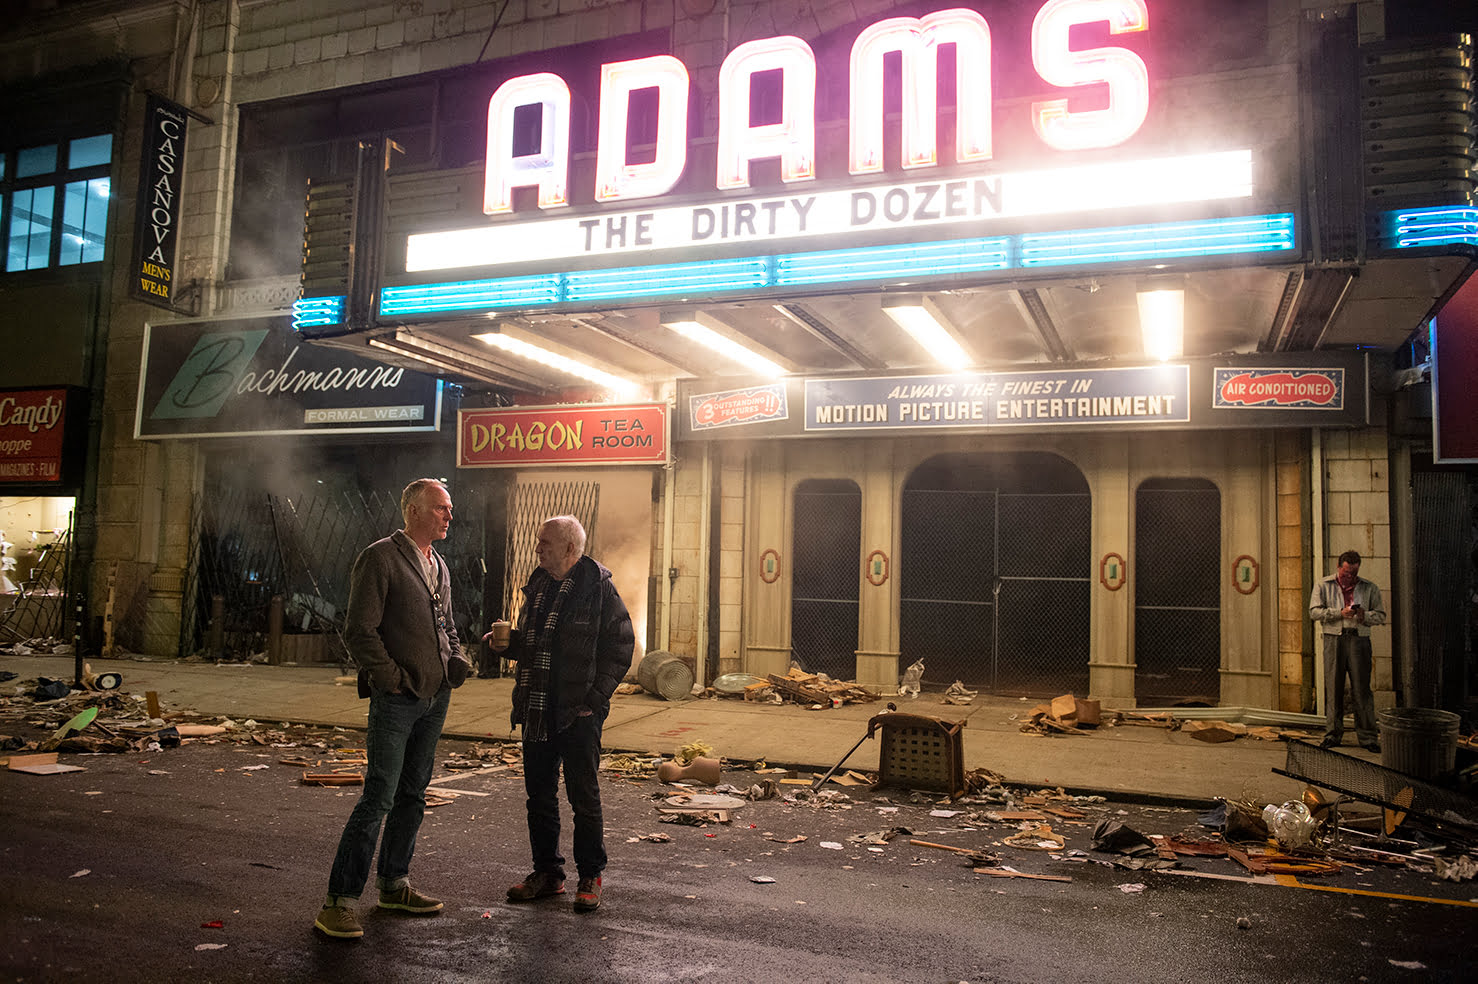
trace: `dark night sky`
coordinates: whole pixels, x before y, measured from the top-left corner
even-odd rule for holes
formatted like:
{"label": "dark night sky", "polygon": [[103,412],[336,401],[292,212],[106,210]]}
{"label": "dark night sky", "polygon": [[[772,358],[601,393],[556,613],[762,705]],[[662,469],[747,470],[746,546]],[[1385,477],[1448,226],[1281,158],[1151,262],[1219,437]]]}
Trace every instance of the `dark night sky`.
{"label": "dark night sky", "polygon": [[1461,31],[1471,34],[1478,32],[1478,3],[1473,0],[1385,0],[1387,35],[1393,38],[1457,32]]}

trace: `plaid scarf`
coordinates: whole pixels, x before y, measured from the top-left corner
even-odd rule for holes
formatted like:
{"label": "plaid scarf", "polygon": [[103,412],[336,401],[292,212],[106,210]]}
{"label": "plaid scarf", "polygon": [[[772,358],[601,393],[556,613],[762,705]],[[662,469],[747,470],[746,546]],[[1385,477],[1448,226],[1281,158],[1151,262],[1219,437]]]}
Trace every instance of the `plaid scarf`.
{"label": "plaid scarf", "polygon": [[[551,695],[552,649],[559,617],[564,603],[574,585],[574,569],[558,585],[556,594],[540,626],[537,616],[531,617],[524,631],[525,651],[534,655],[519,662],[517,683],[526,698],[522,718],[523,741],[547,741],[547,716]],[[546,593],[554,578],[545,576],[529,609],[533,616],[542,609]]]}

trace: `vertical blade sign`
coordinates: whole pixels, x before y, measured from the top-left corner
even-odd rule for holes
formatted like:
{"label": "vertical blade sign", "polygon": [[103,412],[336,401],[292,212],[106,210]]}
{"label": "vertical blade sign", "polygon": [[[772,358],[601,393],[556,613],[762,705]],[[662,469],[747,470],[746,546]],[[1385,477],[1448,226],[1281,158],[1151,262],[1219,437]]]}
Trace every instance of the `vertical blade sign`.
{"label": "vertical blade sign", "polygon": [[151,93],[147,101],[145,134],[136,207],[134,273],[130,280],[130,293],[136,298],[166,309],[175,309],[176,264],[182,171],[189,113],[182,107]]}

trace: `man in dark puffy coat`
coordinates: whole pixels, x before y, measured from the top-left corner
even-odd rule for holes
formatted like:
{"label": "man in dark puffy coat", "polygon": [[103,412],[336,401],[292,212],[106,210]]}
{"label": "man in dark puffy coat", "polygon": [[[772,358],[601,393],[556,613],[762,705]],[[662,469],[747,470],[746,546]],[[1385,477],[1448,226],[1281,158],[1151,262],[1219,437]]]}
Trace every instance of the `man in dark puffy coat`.
{"label": "man in dark puffy coat", "polygon": [[[561,763],[574,820],[573,853],[579,882],[573,908],[584,913],[600,907],[603,871],[607,864],[598,781],[602,728],[613,692],[630,667],[635,644],[630,616],[606,568],[584,554],[586,531],[574,516],[556,516],[541,524],[537,544],[538,566],[523,589],[524,601],[506,652],[517,664],[511,721],[522,728],[528,823],[534,870],[524,881],[508,889],[509,902],[526,902],[564,893],[564,859],[559,850],[560,828],[558,786]],[[491,631],[483,640],[493,643]]]}

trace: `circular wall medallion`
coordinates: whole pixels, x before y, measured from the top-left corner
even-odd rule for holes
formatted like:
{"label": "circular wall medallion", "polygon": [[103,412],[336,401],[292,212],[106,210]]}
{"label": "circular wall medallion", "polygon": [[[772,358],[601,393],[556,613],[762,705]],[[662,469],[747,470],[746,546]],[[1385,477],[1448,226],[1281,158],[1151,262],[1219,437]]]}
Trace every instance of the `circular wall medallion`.
{"label": "circular wall medallion", "polygon": [[1104,555],[1100,562],[1099,580],[1109,591],[1117,591],[1122,587],[1127,579],[1127,565],[1121,555],[1112,552]]}
{"label": "circular wall medallion", "polygon": [[760,555],[760,577],[766,583],[773,583],[780,577],[780,556],[774,548],[768,548]]}
{"label": "circular wall medallion", "polygon": [[887,581],[889,574],[889,560],[886,554],[880,550],[875,550],[867,557],[865,575],[868,582],[875,586],[880,586]]}
{"label": "circular wall medallion", "polygon": [[1252,556],[1243,554],[1237,557],[1233,564],[1233,585],[1240,594],[1251,594],[1256,590],[1259,584],[1259,565]]}

